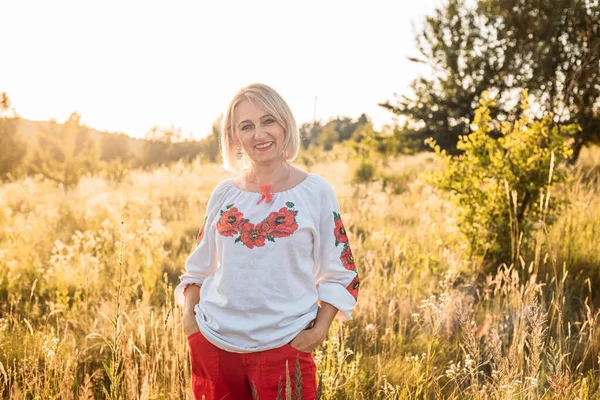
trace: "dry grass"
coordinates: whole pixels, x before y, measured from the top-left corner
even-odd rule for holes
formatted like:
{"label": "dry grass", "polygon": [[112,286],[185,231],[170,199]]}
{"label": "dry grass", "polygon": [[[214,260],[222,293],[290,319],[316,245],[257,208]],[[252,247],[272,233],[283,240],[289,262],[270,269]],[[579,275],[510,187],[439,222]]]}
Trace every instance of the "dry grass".
{"label": "dry grass", "polygon": [[[467,257],[467,246],[456,227],[455,212],[447,201],[417,177],[422,170],[440,167],[428,154],[398,158],[387,165],[386,175],[395,186],[383,189],[380,184],[350,185],[352,161],[340,152],[309,168],[334,184],[361,273],[362,288],[353,322],[332,327],[327,342],[315,352],[321,383],[321,399],[540,399],[598,399],[599,370],[598,295],[592,290],[600,281],[600,202],[596,152],[583,153],[577,178],[562,190],[572,202],[554,225],[533,239],[542,256],[523,253],[520,264],[499,266],[497,273],[477,280],[478,264]],[[195,238],[210,191],[224,175],[216,166],[197,163],[134,173],[119,185],[90,176],[68,195],[48,182],[30,179],[0,187],[0,393],[6,398],[85,399],[89,398],[138,399],[163,398],[192,398],[187,346],[179,310],[173,307],[172,290]],[[282,393],[291,390],[289,382],[294,373],[292,366],[282,381]]]}

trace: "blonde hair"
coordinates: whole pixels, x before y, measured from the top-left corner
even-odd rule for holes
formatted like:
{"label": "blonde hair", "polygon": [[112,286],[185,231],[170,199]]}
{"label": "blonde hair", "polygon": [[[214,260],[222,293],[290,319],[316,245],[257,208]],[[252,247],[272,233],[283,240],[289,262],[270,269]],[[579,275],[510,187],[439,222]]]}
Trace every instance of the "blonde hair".
{"label": "blonde hair", "polygon": [[249,164],[245,153],[241,160],[237,160],[234,155],[235,150],[235,140],[234,142],[235,129],[233,120],[235,107],[243,100],[249,100],[262,108],[274,117],[275,120],[284,128],[285,138],[283,149],[285,159],[289,162],[294,161],[298,155],[300,144],[300,134],[294,117],[288,105],[282,97],[273,89],[266,85],[258,83],[253,83],[242,88],[235,94],[222,118],[221,123],[220,142],[224,169],[233,172],[240,172],[247,168]]}

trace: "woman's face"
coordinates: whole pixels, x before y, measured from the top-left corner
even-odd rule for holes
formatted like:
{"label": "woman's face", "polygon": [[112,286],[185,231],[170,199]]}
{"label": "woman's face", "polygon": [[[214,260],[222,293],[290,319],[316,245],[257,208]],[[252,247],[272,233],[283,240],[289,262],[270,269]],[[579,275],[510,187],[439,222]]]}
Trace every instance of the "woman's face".
{"label": "woman's face", "polygon": [[254,163],[264,164],[276,161],[283,161],[284,157],[282,151],[284,146],[285,136],[284,128],[275,120],[275,118],[262,108],[250,101],[246,99],[237,104],[234,110],[234,130],[237,140],[237,144],[242,146],[243,150]]}

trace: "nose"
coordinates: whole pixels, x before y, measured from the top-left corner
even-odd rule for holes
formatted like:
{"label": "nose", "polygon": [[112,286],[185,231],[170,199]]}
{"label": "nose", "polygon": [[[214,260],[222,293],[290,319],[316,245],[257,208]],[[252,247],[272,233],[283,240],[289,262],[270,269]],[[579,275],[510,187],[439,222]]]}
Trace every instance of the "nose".
{"label": "nose", "polygon": [[260,124],[258,124],[256,129],[255,130],[255,137],[257,138],[261,138],[266,137],[267,133],[266,132],[266,128],[264,127]]}

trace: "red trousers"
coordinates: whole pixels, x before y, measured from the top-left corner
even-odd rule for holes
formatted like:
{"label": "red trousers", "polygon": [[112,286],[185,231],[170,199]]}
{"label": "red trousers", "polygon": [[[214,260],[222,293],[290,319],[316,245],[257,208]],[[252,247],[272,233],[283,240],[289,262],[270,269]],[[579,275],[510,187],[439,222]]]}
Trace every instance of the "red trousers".
{"label": "red trousers", "polygon": [[[199,400],[276,400],[281,384],[281,400],[288,400],[300,399],[305,400],[316,400],[316,367],[312,354],[299,351],[288,345],[274,349],[250,353],[236,353],[223,350],[213,345],[199,331],[187,337],[190,350],[192,376],[192,385],[195,398]],[[288,363],[289,375],[292,391],[292,398],[288,399],[286,395],[286,360]],[[301,382],[296,382],[296,367],[297,359],[300,366]],[[253,388],[257,396],[253,397]]]}

